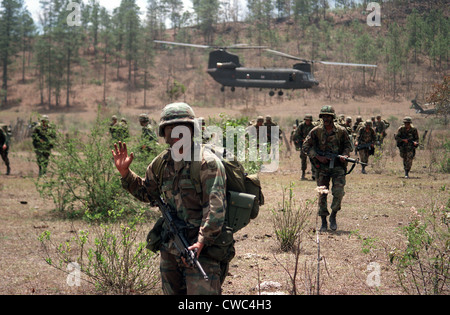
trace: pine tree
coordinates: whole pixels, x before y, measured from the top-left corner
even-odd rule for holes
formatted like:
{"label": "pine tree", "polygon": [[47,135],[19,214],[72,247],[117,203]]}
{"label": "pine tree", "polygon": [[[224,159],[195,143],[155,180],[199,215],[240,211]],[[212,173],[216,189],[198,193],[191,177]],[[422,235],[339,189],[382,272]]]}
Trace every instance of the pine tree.
{"label": "pine tree", "polygon": [[2,0],[0,8],[0,62],[2,66],[3,73],[2,76],[2,84],[0,96],[1,96],[1,104],[7,104],[8,100],[8,66],[13,62],[12,58],[18,49],[20,41],[20,24],[19,19],[21,10],[23,6],[23,0]]}

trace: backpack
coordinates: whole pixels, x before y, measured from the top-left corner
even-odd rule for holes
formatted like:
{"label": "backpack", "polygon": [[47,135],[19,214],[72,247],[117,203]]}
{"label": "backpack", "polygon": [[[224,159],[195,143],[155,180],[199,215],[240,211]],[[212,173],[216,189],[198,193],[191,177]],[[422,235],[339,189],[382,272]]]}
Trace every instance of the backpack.
{"label": "backpack", "polygon": [[[225,226],[231,228],[232,234],[247,226],[250,221],[258,216],[260,206],[264,204],[264,196],[262,192],[260,181],[257,174],[249,175],[245,172],[244,168],[235,156],[228,155],[226,159],[221,159],[221,161],[226,173],[226,186],[227,206],[225,216]],[[159,187],[162,187],[162,176],[165,166],[163,156],[167,154],[169,150],[165,150],[158,155],[152,163],[152,168]],[[193,183],[197,193],[201,193],[200,173],[201,161],[194,161],[191,163],[190,178]],[[201,146],[201,158],[203,156],[205,145]],[[208,145],[208,149],[215,153],[217,151],[212,147]]]}

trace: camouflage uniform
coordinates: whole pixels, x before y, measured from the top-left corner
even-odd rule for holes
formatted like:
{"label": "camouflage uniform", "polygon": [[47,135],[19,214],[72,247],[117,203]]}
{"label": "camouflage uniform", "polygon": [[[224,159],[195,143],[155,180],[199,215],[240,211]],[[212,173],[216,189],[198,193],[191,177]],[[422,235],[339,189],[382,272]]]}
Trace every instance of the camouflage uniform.
{"label": "camouflage uniform", "polygon": [[49,158],[56,139],[56,131],[54,126],[50,124],[48,118],[45,114],[41,119],[41,123],[37,125],[34,129],[32,136],[33,142],[33,146],[35,150],[37,161],[39,168],[39,174],[40,176],[46,173],[47,167],[49,162]]}
{"label": "camouflage uniform", "polygon": [[379,114],[377,117],[377,120],[375,121],[374,126],[376,134],[376,139],[377,145],[381,145],[382,144],[384,139],[386,136],[386,130],[387,128],[385,123],[381,120],[381,116]]}
{"label": "camouflage uniform", "polygon": [[[310,131],[315,127],[312,123],[312,115],[307,114],[309,115],[305,115],[304,120],[298,127],[293,137],[293,140],[297,147],[298,145],[300,149],[301,168],[302,172],[302,179],[305,179],[305,172],[307,168],[307,160],[308,156],[307,155],[302,149],[303,143],[305,140]],[[309,125],[306,124],[306,120],[307,120],[311,121]],[[312,174],[314,174],[314,169],[313,171],[312,169]],[[312,164],[310,168],[313,168]],[[312,176],[315,177],[314,175]]]}
{"label": "camouflage uniform", "polygon": [[[160,269],[164,294],[221,294],[221,267],[220,262],[208,256],[208,247],[212,245],[222,231],[226,206],[226,198],[225,187],[226,179],[225,170],[222,164],[215,154],[205,150],[202,157],[200,171],[201,192],[198,192],[190,177],[191,164],[196,162],[182,160],[177,162],[172,159],[171,149],[160,154],[165,164],[161,176],[154,173],[154,165],[156,158],[149,166],[143,179],[131,171],[122,180],[123,187],[141,201],[150,202],[152,196],[161,194],[167,204],[176,210],[175,215],[187,225],[186,237],[190,243],[200,242],[205,244],[199,258],[200,262],[209,278],[209,281],[205,281],[198,269],[186,268],[182,262],[165,225],[162,225],[160,234],[162,242],[159,248],[161,253]],[[164,136],[164,126],[173,123],[193,121],[194,115],[192,110],[187,104],[181,103],[168,104],[163,111],[158,135]],[[186,113],[186,107],[192,114],[192,118],[179,118]]]}
{"label": "camouflage uniform", "polygon": [[[359,132],[356,140],[357,140],[358,145],[371,144],[375,144],[376,139],[376,135],[375,132],[372,127],[372,122],[371,120],[367,120],[363,128],[359,129]],[[370,148],[365,148],[358,150],[359,155],[362,162],[367,164],[369,159],[370,151],[374,149],[372,147]],[[365,166],[365,165],[362,165],[362,173],[366,175]],[[370,126],[367,132],[366,126]]]}
{"label": "camouflage uniform", "polygon": [[141,149],[147,151],[147,152],[151,152],[153,147],[156,143],[157,141],[157,137],[150,122],[147,114],[142,114],[139,116],[139,120],[141,127],[142,125],[141,144]]}
{"label": "camouflage uniform", "polygon": [[[338,159],[335,160],[335,165],[331,170],[328,163],[324,164],[319,162],[316,158],[318,151],[336,153],[342,155],[349,155],[352,147],[347,131],[336,123],[333,123],[331,132],[328,134],[324,124],[321,124],[312,129],[308,135],[303,145],[303,151],[314,161],[317,172],[317,186],[325,186],[328,190],[331,179],[333,184],[331,191],[333,196],[331,207],[333,220],[336,214],[341,208],[341,202],[345,193],[344,191],[346,170],[346,166]],[[324,217],[326,223],[326,218],[329,214],[327,207],[327,194],[321,194],[319,197],[319,208],[318,215],[322,217],[322,227],[324,227]],[[330,106],[322,106],[320,117],[323,115],[334,115],[334,109]]]}
{"label": "camouflage uniform", "polygon": [[[395,137],[398,146],[400,151],[401,158],[402,156],[405,173],[405,177],[408,178],[409,176],[409,172],[411,169],[413,160],[415,156],[415,147],[414,142],[419,142],[419,137],[417,129],[412,125],[412,121],[410,117],[406,117],[403,119],[404,125],[400,126]],[[404,143],[402,140],[407,139],[409,143]],[[408,130],[406,126],[408,124],[410,124],[410,128]]]}
{"label": "camouflage uniform", "polygon": [[[8,153],[10,145],[10,134],[8,126],[0,123],[0,155],[5,164],[7,168],[6,176],[7,175],[9,175],[11,170],[10,168],[10,164],[8,156]],[[3,147],[5,144],[6,148],[4,150]]]}
{"label": "camouflage uniform", "polygon": [[[273,122],[271,117],[272,116],[268,115],[265,117],[265,121],[263,125],[267,127],[267,142],[270,143],[271,143],[271,137],[272,127],[278,126],[278,124]],[[279,139],[281,139],[281,135],[282,133],[281,129],[279,129]]]}

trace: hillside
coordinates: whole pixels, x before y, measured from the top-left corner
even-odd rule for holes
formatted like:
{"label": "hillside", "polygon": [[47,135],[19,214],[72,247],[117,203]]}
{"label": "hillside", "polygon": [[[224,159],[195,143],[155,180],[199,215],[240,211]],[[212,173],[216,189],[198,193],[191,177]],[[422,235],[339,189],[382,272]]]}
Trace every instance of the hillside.
{"label": "hillside", "polygon": [[[133,145],[142,132],[137,117],[144,111],[158,123],[161,110],[167,103],[181,100],[191,104],[197,116],[218,119],[221,114],[233,118],[248,116],[250,121],[260,115],[270,115],[288,135],[296,119],[301,120],[308,112],[317,119],[320,107],[331,103],[339,114],[366,119],[379,114],[390,123],[384,147],[369,158],[368,174],[363,176],[359,165],[346,178],[345,194],[338,218],[338,231],[318,233],[316,182],[312,180],[308,161],[307,180],[301,180],[299,152],[285,143],[281,147],[279,169],[272,173],[259,173],[265,200],[258,217],[235,235],[236,254],[223,287],[224,295],[254,295],[266,290],[259,286],[266,281],[278,282],[278,288],[267,289],[275,294],[384,295],[449,293],[448,236],[450,201],[450,161],[449,130],[440,117],[418,114],[410,105],[415,97],[422,105],[436,84],[448,73],[448,46],[435,45],[444,37],[448,41],[448,6],[446,1],[415,1],[382,3],[382,27],[368,27],[362,7],[311,12],[296,19],[294,15],[268,19],[253,17],[246,22],[238,21],[214,24],[209,34],[195,24],[174,29],[139,29],[135,44],[137,54],[130,58],[114,44],[120,33],[108,32],[104,25],[116,23],[118,15],[103,19],[96,46],[91,22],[69,35],[75,40],[78,54],[54,63],[50,62],[51,56],[67,56],[68,39],[56,27],[50,35],[65,38],[58,41],[45,35],[29,38],[32,49],[18,50],[8,67],[8,101],[0,106],[0,121],[11,125],[14,132],[10,151],[11,175],[6,177],[4,163],[0,162],[0,294],[117,294],[117,290],[99,292],[92,283],[83,280],[79,286],[69,285],[66,265],[62,272],[46,264],[47,254],[38,239],[47,230],[55,243],[65,246],[83,231],[90,231],[92,237],[84,249],[94,248],[102,227],[54,209],[67,201],[39,194],[36,183],[40,180],[27,125],[45,114],[68,139],[84,139],[95,123],[97,115],[106,120],[115,115],[128,118]],[[152,39],[205,44],[205,36],[218,45],[240,43],[268,45],[272,49],[308,59],[342,62],[375,63],[379,68],[363,72],[359,69],[315,64],[314,75],[320,82],[319,87],[309,90],[284,91],[284,96],[269,96],[269,90],[241,89],[220,91],[220,86],[206,72],[209,50],[155,46],[144,40],[147,35]],[[302,233],[298,251],[281,251],[274,224],[285,211],[285,200],[290,188],[294,196],[294,208],[310,201],[308,221]],[[421,139],[409,179],[404,179],[402,162],[393,137],[404,116],[411,116]],[[274,56],[258,50],[242,50],[235,52],[246,67],[292,67],[295,61]],[[136,243],[144,241],[158,209],[148,206],[146,220],[138,229]],[[411,42],[411,14],[418,13],[416,21],[423,31],[415,47]],[[291,309],[299,301],[286,299],[272,307],[274,311]],[[159,275],[159,256],[155,256],[154,264],[147,269]],[[110,223],[114,231],[124,230],[124,221]],[[161,294],[159,279],[156,275],[157,286],[146,294]],[[25,78],[22,77],[22,66],[25,59]],[[175,308],[177,303],[169,303],[168,308]],[[395,59],[395,47],[401,48]],[[79,247],[69,248],[76,254]],[[66,72],[68,59],[71,71]]]}
{"label": "hillside", "polygon": [[[409,102],[413,97],[424,103],[434,84],[441,82],[444,74],[448,72],[448,44],[444,59],[439,55],[429,55],[425,40],[417,54],[413,54],[408,44],[411,31],[408,20],[413,9],[424,22],[432,19],[437,9],[444,22],[443,31],[448,31],[448,7],[432,1],[417,1],[406,7],[389,3],[383,4],[381,27],[370,27],[366,25],[366,12],[361,12],[360,8],[329,11],[324,17],[312,15],[305,20],[296,20],[292,17],[272,19],[264,29],[255,28],[259,19],[249,23],[236,22],[214,25],[214,44],[240,43],[268,45],[271,49],[308,59],[343,62],[374,63],[379,66],[375,70],[369,68],[363,72],[361,68],[319,65],[314,65],[314,74],[320,85],[312,90],[285,91],[283,96],[268,97],[268,90],[250,89],[237,89],[233,93],[227,87],[222,94],[219,85],[206,73],[208,50],[186,48],[154,46],[148,53],[152,63],[147,69],[142,67],[143,50],[133,67],[124,54],[116,55],[99,39],[96,47],[92,42],[92,33],[86,32],[84,40],[85,44],[79,48],[79,55],[72,63],[70,73],[62,71],[60,79],[51,78],[39,68],[39,52],[35,50],[18,52],[14,62],[10,67],[8,89],[8,104],[2,104],[1,109],[23,114],[4,114],[2,119],[11,122],[29,112],[69,114],[96,110],[98,104],[103,104],[105,114],[119,114],[131,117],[142,111],[148,112],[157,120],[157,111],[165,104],[176,99],[185,101],[207,113],[212,106],[227,109],[235,108],[232,113],[245,115],[270,111],[273,106],[294,103],[304,106],[313,103],[345,104],[350,103]],[[241,50],[235,52],[246,67],[270,67],[292,68],[294,61],[269,54],[259,50]],[[170,30],[158,35],[158,39],[204,44],[201,30],[195,26],[182,29]],[[392,64],[394,45],[401,45],[397,64]],[[359,108],[361,114],[373,114],[380,112],[378,108],[367,109]],[[393,35],[391,27],[394,23],[399,26],[400,33]],[[54,41],[55,54],[58,46],[64,46],[64,42]],[[22,63],[25,59],[25,79],[22,81]],[[36,36],[32,41],[35,47],[40,38]],[[357,53],[360,40],[364,49]],[[345,114],[355,115],[354,110]],[[66,83],[70,78],[70,90]],[[394,35],[398,37],[392,42]],[[272,114],[281,112],[274,110]],[[146,81],[148,88],[144,89]]]}

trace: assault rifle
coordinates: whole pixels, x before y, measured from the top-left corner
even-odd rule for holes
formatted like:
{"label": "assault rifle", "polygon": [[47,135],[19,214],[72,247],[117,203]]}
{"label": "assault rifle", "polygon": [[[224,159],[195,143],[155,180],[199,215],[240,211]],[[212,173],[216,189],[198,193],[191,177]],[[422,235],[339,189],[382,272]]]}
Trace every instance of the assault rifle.
{"label": "assault rifle", "polygon": [[[353,165],[360,164],[365,166],[369,165],[367,163],[361,162],[357,159],[350,158],[345,156],[330,152],[326,152],[318,150],[316,150],[316,153],[321,156],[325,157],[330,160],[329,168],[331,169],[334,168],[335,160],[337,158],[341,158],[341,157],[345,159],[345,161],[349,162],[355,164]],[[346,173],[348,174],[353,170],[354,166],[353,166],[350,171],[350,172]]]}
{"label": "assault rifle", "polygon": [[356,151],[358,151],[364,149],[371,149],[373,143],[366,143],[364,144],[358,144],[357,148],[356,146]]}
{"label": "assault rifle", "polygon": [[184,234],[184,222],[179,220],[175,220],[170,213],[170,206],[166,204],[160,196],[155,200],[156,205],[159,207],[165,221],[169,228],[170,233],[174,236],[174,243],[176,248],[189,266],[194,266],[198,268],[203,277],[205,281],[210,280],[201,265],[196,256],[198,252],[187,249],[190,246]]}
{"label": "assault rifle", "polygon": [[[415,148],[417,148],[419,145],[419,141],[417,141],[417,144],[414,144],[415,141],[410,139],[406,139],[400,138],[398,142],[397,140],[397,147],[399,147],[407,145],[411,145]],[[403,140],[407,140],[409,142],[405,143],[403,142]]]}

